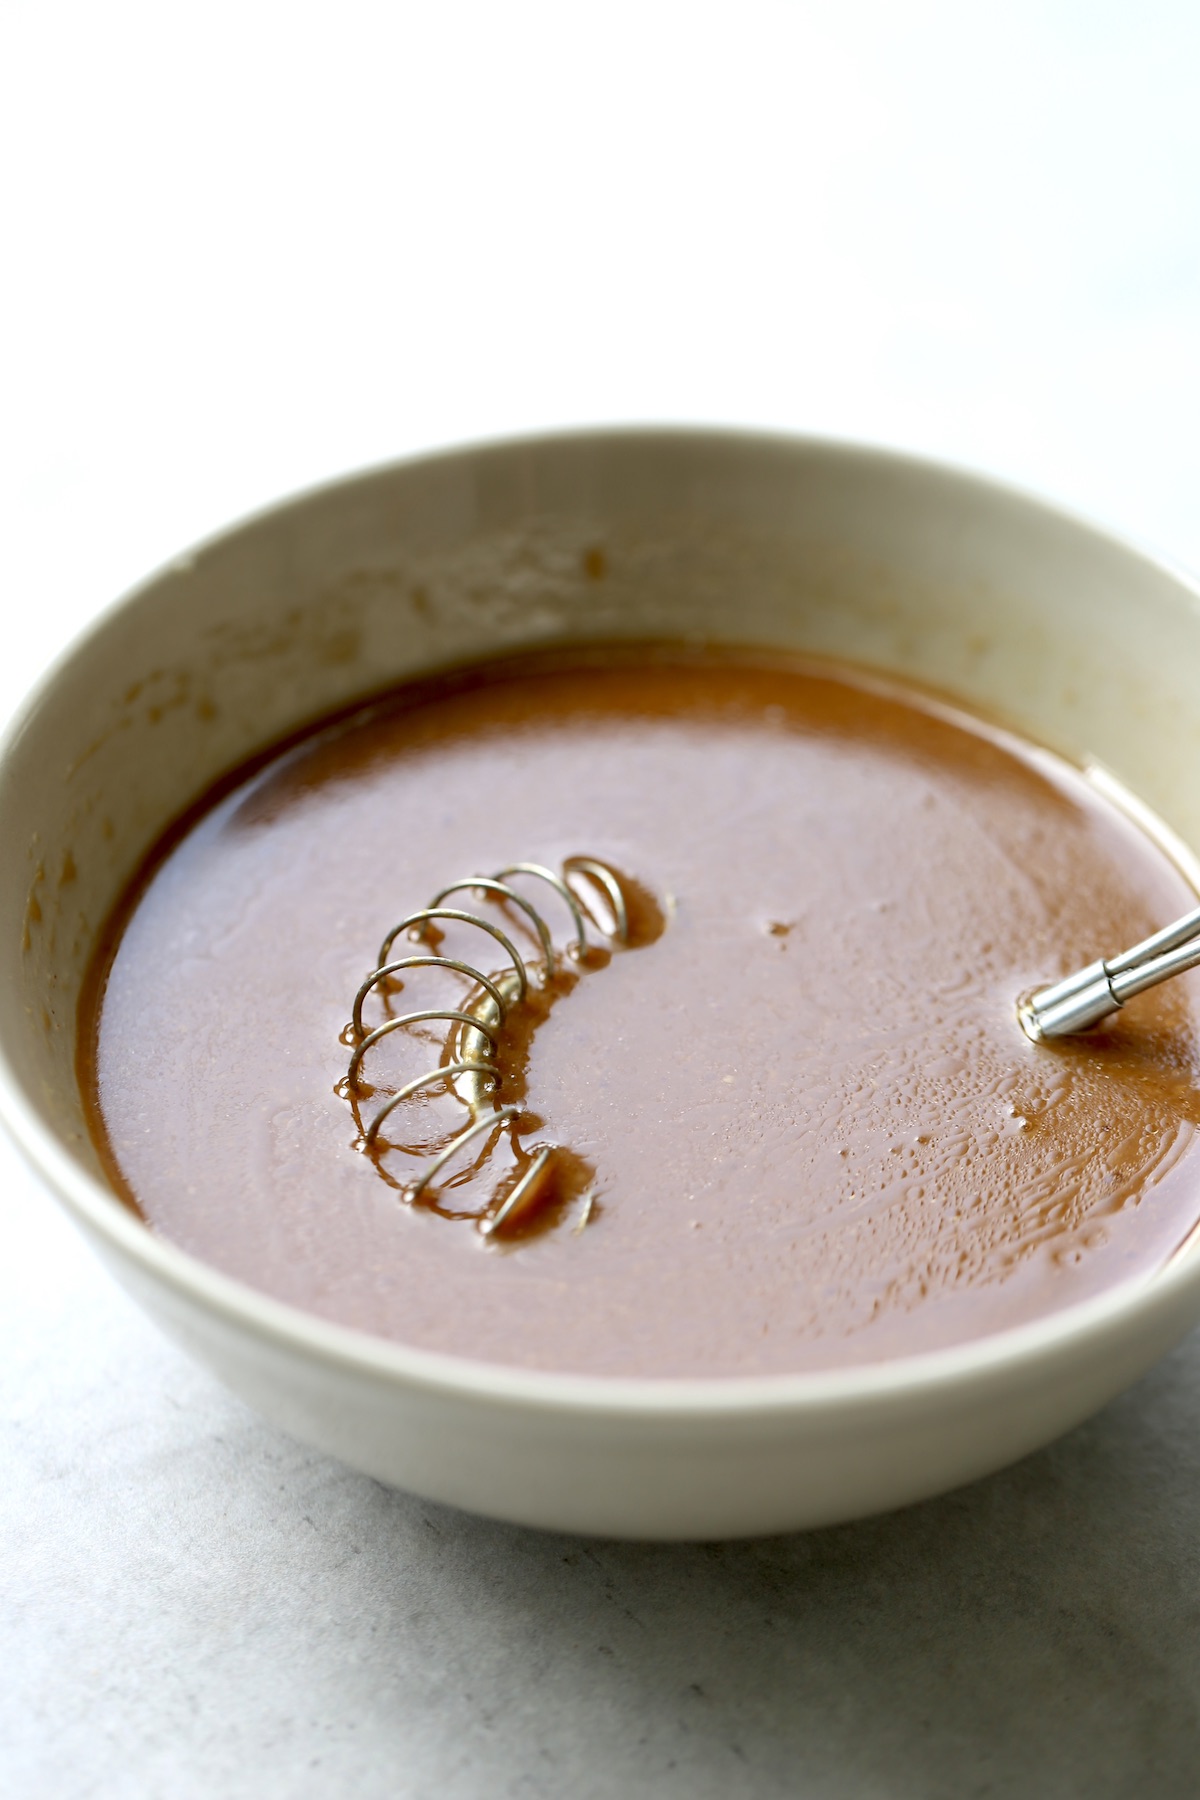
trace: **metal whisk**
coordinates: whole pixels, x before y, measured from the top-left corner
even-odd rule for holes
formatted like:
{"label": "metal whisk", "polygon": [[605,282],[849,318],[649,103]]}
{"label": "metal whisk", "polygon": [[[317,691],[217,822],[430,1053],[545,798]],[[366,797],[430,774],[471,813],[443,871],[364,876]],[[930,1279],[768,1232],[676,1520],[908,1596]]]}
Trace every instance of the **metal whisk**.
{"label": "metal whisk", "polygon": [[1052,986],[1047,987],[1018,1002],[1018,1017],[1025,1032],[1035,1043],[1084,1031],[1122,1007],[1128,999],[1185,970],[1200,965],[1200,907],[1122,954],[1095,962]]}
{"label": "metal whisk", "polygon": [[[405,916],[384,936],[374,968],[358,988],[345,1038],[352,1047],[347,1073],[339,1091],[350,1101],[360,1128],[359,1148],[375,1152],[383,1125],[404,1103],[422,1090],[444,1083],[468,1108],[469,1121],[402,1190],[407,1201],[416,1201],[466,1145],[506,1129],[513,1140],[520,1106],[497,1103],[502,1076],[496,1060],[501,1034],[512,1008],[527,999],[531,969],[505,930],[478,912],[444,904],[458,894],[479,895],[517,909],[537,939],[542,958],[536,974],[544,988],[558,967],[550,928],[538,908],[510,884],[512,877],[525,876],[548,886],[568,910],[574,930],[565,955],[581,960],[588,948],[587,921],[612,944],[625,945],[629,934],[628,905],[619,877],[606,864],[585,855],[568,858],[558,872],[534,862],[513,863],[488,875],[472,875],[438,890],[427,906]],[[362,1115],[364,1057],[388,1035],[433,1020],[450,1025],[442,1061],[388,1095],[366,1123]],[[368,1030],[363,1015],[368,998],[400,977],[422,969],[446,970],[465,977],[471,986],[461,1008],[441,1006],[405,1012]],[[432,924],[457,923],[477,929],[498,944],[509,966],[496,975],[464,960],[424,952],[392,958],[398,939],[420,942]],[[497,1207],[480,1220],[480,1230],[488,1236],[516,1223],[537,1198],[556,1145],[544,1145]],[[609,917],[598,919],[591,897],[602,896]]]}

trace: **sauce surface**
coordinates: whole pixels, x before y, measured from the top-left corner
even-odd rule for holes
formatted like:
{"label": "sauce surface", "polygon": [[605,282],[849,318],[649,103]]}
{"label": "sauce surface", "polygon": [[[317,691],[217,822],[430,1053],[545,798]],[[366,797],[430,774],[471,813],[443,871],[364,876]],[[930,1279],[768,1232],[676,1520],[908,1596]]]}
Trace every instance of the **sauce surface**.
{"label": "sauce surface", "polygon": [[[1168,857],[1079,773],[1041,750],[915,694],[836,667],[645,648],[482,667],[409,688],[288,748],[192,815],[135,886],[100,950],[82,1021],[82,1076],[107,1166],[151,1227],[220,1269],[321,1316],[415,1345],[508,1364],[601,1374],[738,1375],[846,1366],[954,1344],[1021,1322],[1163,1265],[1200,1218],[1200,995],[1187,976],[1142,997],[1086,1040],[1034,1047],[1015,1022],[1016,995],[1132,943],[1196,904],[1194,891]],[[470,1221],[503,1174],[504,1145],[422,1203],[406,1205],[398,1187],[464,1118],[446,1092],[415,1097],[376,1159],[355,1152],[342,1030],[385,930],[454,880],[526,859],[552,866],[575,854],[598,856],[630,880],[635,943],[570,970],[530,1009],[506,1061],[503,1098],[521,1102],[521,1141],[566,1146],[557,1199],[513,1242],[484,1241]],[[393,1086],[437,1062],[445,1026],[380,1045],[370,1079]],[[404,987],[405,1005],[454,1005],[463,983]],[[562,947],[570,935],[567,913],[530,888]]]}

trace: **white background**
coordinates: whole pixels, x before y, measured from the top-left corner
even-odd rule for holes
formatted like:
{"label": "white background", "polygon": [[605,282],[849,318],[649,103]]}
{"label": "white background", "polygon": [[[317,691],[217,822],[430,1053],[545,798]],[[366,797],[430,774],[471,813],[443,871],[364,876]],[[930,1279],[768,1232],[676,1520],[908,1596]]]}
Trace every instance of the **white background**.
{"label": "white background", "polygon": [[139,4],[6,0],[0,11],[0,163],[4,185],[2,315],[3,638],[6,668],[30,677],[67,627],[199,535],[279,494],[350,467],[462,438],[599,420],[696,420],[815,430],[918,448],[1016,478],[1200,565],[1200,105],[1200,8],[1165,0],[968,4],[951,0],[596,4]]}
{"label": "white background", "polygon": [[[0,1],[0,714],[87,616],[150,568],[247,509],[349,467],[465,438],[596,420],[711,421],[825,432],[916,448],[1032,485],[1200,567],[1200,7],[1163,1],[663,4],[363,4]],[[1014,1472],[880,1524],[725,1551],[578,1546],[457,1518],[378,1489],[272,1434],[157,1339],[101,1274],[7,1147],[0,1147],[0,1664],[0,1785],[13,1794],[476,1796],[814,1794],[957,1800],[968,1794],[1194,1795],[1197,1760],[1195,1620],[1200,1603],[1200,1359],[1195,1342],[1098,1421]]]}

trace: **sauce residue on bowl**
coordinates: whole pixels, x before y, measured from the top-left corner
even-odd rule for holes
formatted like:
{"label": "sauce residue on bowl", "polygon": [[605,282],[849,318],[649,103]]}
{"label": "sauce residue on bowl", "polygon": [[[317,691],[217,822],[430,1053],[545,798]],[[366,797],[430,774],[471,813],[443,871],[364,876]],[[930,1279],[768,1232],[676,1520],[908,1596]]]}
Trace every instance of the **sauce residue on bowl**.
{"label": "sauce residue on bowl", "polygon": [[[1164,1265],[1200,1220],[1200,1004],[1187,978],[1141,998],[1103,1030],[1060,1046],[1030,1045],[1014,1017],[1016,995],[1142,936],[1196,903],[1176,864],[1075,768],[989,724],[853,670],[768,656],[640,646],[557,653],[476,667],[411,685],[278,751],[208,795],[158,847],[99,944],[81,1015],[81,1074],[96,1136],[116,1186],[154,1229],[225,1272],[324,1317],[415,1345],[510,1365],[587,1373],[686,1376],[795,1372],[858,1364],[960,1343],[1033,1318]],[[583,850],[624,873],[640,908],[635,945],[564,981],[532,1014],[505,1074],[527,1135],[567,1146],[556,1200],[516,1242],[484,1243],[470,1224],[496,1171],[461,1172],[427,1204],[405,1205],[393,1181],[445,1131],[445,1095],[419,1098],[402,1135],[377,1160],[356,1153],[342,1082],[348,1006],[388,925],[458,877],[525,859],[553,865]]]}

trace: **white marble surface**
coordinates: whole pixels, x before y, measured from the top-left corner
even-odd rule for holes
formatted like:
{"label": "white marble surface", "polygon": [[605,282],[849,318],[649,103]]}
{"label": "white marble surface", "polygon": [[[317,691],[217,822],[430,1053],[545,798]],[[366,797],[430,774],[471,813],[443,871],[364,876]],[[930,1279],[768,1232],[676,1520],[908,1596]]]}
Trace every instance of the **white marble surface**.
{"label": "white marble surface", "polygon": [[[866,436],[965,460],[1046,491],[1200,565],[1196,418],[1200,416],[1200,114],[1194,104],[1200,17],[1184,5],[955,4],[494,6],[212,4],[194,8],[11,4],[0,13],[0,164],[5,170],[0,432],[5,580],[0,591],[0,708],[7,709],[59,645],[126,582],[234,513],[348,466],[464,436],[605,418],[709,419]],[[973,1489],[880,1521],[769,1543],[667,1548],[564,1541],[461,1517],[381,1489],[275,1435],[160,1340],[100,1271],[6,1144],[0,1146],[0,1792],[16,1795],[682,1796],[1192,1796],[1200,1744],[1200,1338],[1062,1444]]]}

